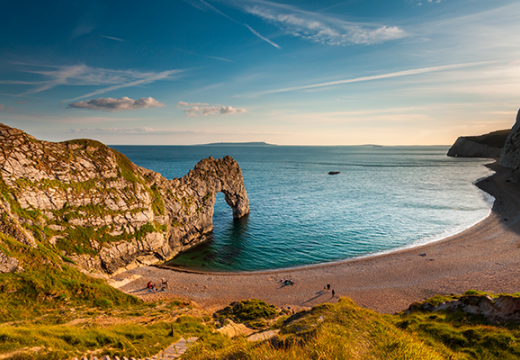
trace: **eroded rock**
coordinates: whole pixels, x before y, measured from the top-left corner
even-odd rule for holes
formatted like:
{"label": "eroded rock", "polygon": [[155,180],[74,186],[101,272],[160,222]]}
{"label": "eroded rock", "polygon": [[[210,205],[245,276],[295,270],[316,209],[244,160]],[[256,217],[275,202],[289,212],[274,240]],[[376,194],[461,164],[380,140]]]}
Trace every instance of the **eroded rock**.
{"label": "eroded rock", "polygon": [[91,140],[75,140],[59,143],[40,141],[22,131],[0,124],[0,191],[0,231],[7,234],[28,245],[35,246],[37,241],[48,241],[59,249],[63,255],[79,264],[82,268],[112,274],[122,270],[146,264],[152,264],[169,259],[181,251],[205,241],[205,234],[213,229],[212,217],[216,194],[223,191],[227,203],[232,209],[235,219],[249,214],[249,207],[241,169],[235,160],[228,156],[221,159],[206,158],[202,160],[185,176],[179,179],[168,180],[157,173],[134,165],[123,155],[99,142]]}
{"label": "eroded rock", "polygon": [[492,298],[486,295],[469,295],[458,298],[460,299],[440,303],[437,307],[428,302],[420,304],[413,304],[404,312],[409,314],[415,311],[426,311],[430,312],[445,311],[452,313],[459,312],[464,312],[470,314],[481,315],[490,321],[495,322],[520,322],[520,298],[506,295],[501,295],[497,298]]}

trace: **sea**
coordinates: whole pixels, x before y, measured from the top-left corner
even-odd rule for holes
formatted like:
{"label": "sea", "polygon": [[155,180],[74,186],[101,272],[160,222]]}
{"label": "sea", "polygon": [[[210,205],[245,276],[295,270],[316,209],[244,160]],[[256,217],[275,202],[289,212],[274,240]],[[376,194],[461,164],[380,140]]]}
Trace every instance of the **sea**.
{"label": "sea", "polygon": [[[419,245],[439,240],[467,229],[489,215],[494,198],[476,187],[476,181],[493,174],[484,164],[490,163],[490,159],[460,158],[447,157],[447,146],[290,146],[217,144],[192,146],[112,146],[138,165],[158,172],[169,179],[182,177],[202,159],[211,156],[218,159],[229,154],[237,161],[242,170],[250,207],[250,215],[235,221],[222,193],[217,194],[213,219],[214,229],[206,242],[175,257],[167,264],[180,268],[220,272],[253,271],[288,268],[345,260]],[[328,175],[332,171],[340,174]]]}

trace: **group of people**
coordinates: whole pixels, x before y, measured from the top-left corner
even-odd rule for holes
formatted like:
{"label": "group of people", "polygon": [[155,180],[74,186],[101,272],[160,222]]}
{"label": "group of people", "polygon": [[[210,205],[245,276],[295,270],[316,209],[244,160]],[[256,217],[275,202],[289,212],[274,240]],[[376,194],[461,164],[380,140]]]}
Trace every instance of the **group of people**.
{"label": "group of people", "polygon": [[147,287],[149,292],[165,291],[168,287],[168,281],[164,278],[162,278],[160,288],[156,288],[158,287],[151,281],[148,282]]}
{"label": "group of people", "polygon": [[[324,289],[328,291],[331,290],[331,285],[329,284],[328,283]],[[335,295],[335,291],[333,288],[331,292],[332,296],[333,298]]]}
{"label": "group of people", "polygon": [[280,279],[280,283],[283,285],[294,285],[294,282],[292,280],[288,279]]}

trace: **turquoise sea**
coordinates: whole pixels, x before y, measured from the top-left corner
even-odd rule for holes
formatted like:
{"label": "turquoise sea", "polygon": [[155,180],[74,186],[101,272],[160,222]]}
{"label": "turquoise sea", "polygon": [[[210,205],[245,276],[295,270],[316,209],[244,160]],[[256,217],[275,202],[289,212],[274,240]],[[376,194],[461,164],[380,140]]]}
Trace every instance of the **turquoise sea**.
{"label": "turquoise sea", "polygon": [[[136,164],[160,173],[167,178],[182,177],[201,159],[210,156],[217,158],[229,155],[236,159],[241,167],[250,203],[250,216],[235,221],[222,193],[217,195],[214,217],[214,229],[209,241],[176,257],[170,263],[175,266],[210,271],[249,271],[293,267],[342,260],[415,245],[437,240],[464,230],[487,216],[491,209],[493,198],[477,188],[474,183],[481,178],[493,173],[483,165],[491,160],[451,158],[446,157],[448,146],[418,147],[337,146],[332,147],[225,145],[203,145],[199,146],[111,146],[129,157]],[[328,175],[328,171],[340,171],[339,175]]]}

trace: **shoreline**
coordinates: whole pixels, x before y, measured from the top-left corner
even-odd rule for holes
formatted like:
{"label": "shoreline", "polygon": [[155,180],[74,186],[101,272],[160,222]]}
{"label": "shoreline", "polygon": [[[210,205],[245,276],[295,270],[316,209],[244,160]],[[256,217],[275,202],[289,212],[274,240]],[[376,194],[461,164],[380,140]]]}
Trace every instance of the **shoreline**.
{"label": "shoreline", "polygon": [[[375,252],[350,258],[314,264],[300,265],[292,267],[260,270],[242,271],[208,271],[171,266],[163,264],[153,265],[158,268],[164,269],[176,272],[180,272],[203,275],[220,275],[224,276],[266,274],[277,273],[283,271],[293,271],[317,268],[324,266],[337,265],[358,260],[368,259],[372,257],[387,255],[391,254],[395,252],[410,250],[418,248],[441,241],[445,240],[462,233],[470,229],[483,221],[492,214],[492,209],[493,203],[491,207],[487,215],[481,219],[469,225],[455,231],[447,235],[442,235],[438,237],[431,237],[434,239],[426,241],[421,239],[411,244],[405,245],[395,248]],[[485,191],[484,193],[492,197],[494,202],[496,199]],[[473,184],[476,185],[480,181],[487,178],[483,178]]]}
{"label": "shoreline", "polygon": [[[489,214],[485,219],[456,234],[425,244],[357,258],[284,269],[221,273],[184,270],[174,270],[165,266],[147,266],[130,270],[114,276],[113,280],[120,281],[119,289],[148,301],[164,298],[187,298],[210,310],[222,307],[231,302],[256,297],[278,306],[295,308],[310,307],[324,302],[337,301],[337,296],[347,296],[353,299],[358,305],[384,313],[392,313],[403,310],[413,303],[437,294],[462,293],[471,288],[498,293],[520,291],[520,226],[516,226],[520,216],[520,186],[505,182],[512,171],[501,167],[496,163],[485,165],[496,173],[474,184],[496,199]],[[150,293],[146,290],[146,283],[151,280],[157,283],[163,277],[168,278],[170,286],[166,292]],[[295,281],[295,285],[283,287],[277,282],[282,278],[289,278]],[[337,295],[334,299],[323,287],[330,282]],[[427,256],[418,256],[425,252]]]}

